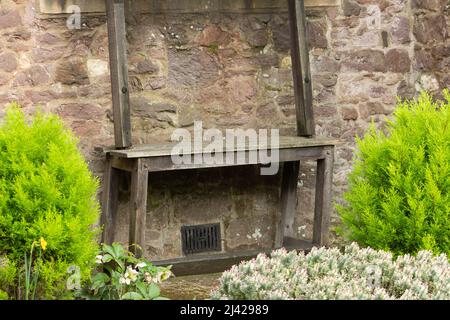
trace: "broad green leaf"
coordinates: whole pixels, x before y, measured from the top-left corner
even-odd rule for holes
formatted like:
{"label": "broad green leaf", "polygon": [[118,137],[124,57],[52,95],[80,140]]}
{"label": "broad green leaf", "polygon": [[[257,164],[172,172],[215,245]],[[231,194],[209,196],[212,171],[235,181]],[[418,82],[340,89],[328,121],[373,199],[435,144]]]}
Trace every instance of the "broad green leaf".
{"label": "broad green leaf", "polygon": [[113,257],[109,254],[105,254],[107,255],[104,255],[102,259],[103,263],[106,263],[111,261],[112,259],[113,261]]}
{"label": "broad green leaf", "polygon": [[149,299],[154,299],[160,295],[160,290],[158,286],[156,284],[152,283],[150,285],[148,289],[148,295]]}
{"label": "broad green leaf", "polygon": [[98,273],[92,278],[92,282],[91,289],[93,290],[97,290],[105,286],[107,282],[109,282],[110,279],[109,276],[104,273]]}
{"label": "broad green leaf", "polygon": [[147,287],[144,283],[140,282],[139,281],[136,285],[137,288],[139,292],[142,296],[147,297],[148,293],[148,291]]}
{"label": "broad green leaf", "polygon": [[121,299],[124,300],[143,300],[143,296],[136,292],[129,292],[122,295]]}

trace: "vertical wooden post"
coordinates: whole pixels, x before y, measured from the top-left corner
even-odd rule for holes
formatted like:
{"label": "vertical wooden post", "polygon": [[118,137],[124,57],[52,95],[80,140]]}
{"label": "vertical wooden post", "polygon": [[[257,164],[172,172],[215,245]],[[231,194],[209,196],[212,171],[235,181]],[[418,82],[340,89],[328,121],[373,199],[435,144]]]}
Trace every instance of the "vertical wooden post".
{"label": "vertical wooden post", "polygon": [[134,252],[139,257],[143,255],[145,251],[145,240],[146,218],[147,193],[148,187],[148,171],[143,167],[142,158],[135,159],[135,165],[131,175],[130,211],[130,218],[129,241],[130,251]]}
{"label": "vertical wooden post", "polygon": [[307,43],[306,18],[304,4],[304,0],[288,0],[289,17],[290,21],[291,37],[291,48],[292,66],[296,106],[297,128],[298,135],[307,137],[315,135],[315,128],[312,101],[313,101],[312,90],[312,86],[309,57],[309,51]]}
{"label": "vertical wooden post", "polygon": [[[308,137],[315,135],[315,127],[312,106],[312,91],[310,70],[309,63],[309,52],[306,37],[306,18],[304,4],[304,0],[288,0],[288,5],[290,25],[292,69],[293,73],[294,89],[296,108],[297,130],[298,136],[304,136]],[[281,214],[275,237],[275,248],[283,246],[284,237],[294,237],[295,233],[293,229],[293,225],[296,212],[297,194],[297,186],[300,163],[299,161],[285,163],[283,168],[281,192]]]}
{"label": "vertical wooden post", "polygon": [[283,164],[281,192],[281,215],[277,226],[275,238],[275,248],[279,248],[283,246],[284,237],[290,237],[294,238],[295,234],[293,227],[296,212],[297,196],[297,187],[300,161],[294,161],[292,162],[287,162]]}
{"label": "vertical wooden post", "polygon": [[116,222],[117,214],[118,192],[117,180],[118,178],[118,170],[113,168],[111,164],[111,159],[109,155],[107,155],[106,164],[106,169],[103,177],[102,206],[101,226],[103,227],[102,238],[102,243],[108,244],[112,244],[114,240],[114,234]]}
{"label": "vertical wooden post", "polygon": [[105,0],[107,13],[109,42],[109,52],[112,95],[113,111],[114,122],[115,144],[118,149],[131,147],[131,130],[130,111],[129,98],[128,77],[127,56],[126,33],[125,10],[124,0]]}
{"label": "vertical wooden post", "polygon": [[317,165],[317,169],[315,195],[315,209],[313,231],[313,244],[319,246],[323,246],[328,244],[329,232],[329,223],[332,207],[332,183],[334,159],[334,147],[329,146],[325,150],[325,159],[318,160]]}

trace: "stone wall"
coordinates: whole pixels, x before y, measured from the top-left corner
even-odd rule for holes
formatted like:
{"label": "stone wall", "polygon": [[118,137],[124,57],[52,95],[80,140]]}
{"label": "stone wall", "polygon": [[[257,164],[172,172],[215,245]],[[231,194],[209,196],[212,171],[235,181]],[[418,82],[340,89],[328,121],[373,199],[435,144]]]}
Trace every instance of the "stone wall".
{"label": "stone wall", "polygon": [[[268,13],[245,13],[159,14],[155,15],[132,13],[128,20],[129,63],[130,68],[133,138],[134,144],[168,140],[173,130],[180,127],[191,128],[194,120],[204,120],[204,128],[280,128],[282,134],[295,134],[295,117],[287,19],[285,9]],[[339,203],[351,165],[355,135],[361,135],[372,121],[382,126],[384,117],[390,115],[395,107],[396,97],[413,97],[423,88],[438,95],[441,89],[450,87],[450,8],[447,0],[343,0],[340,6],[308,10],[309,22],[308,26],[314,93],[314,108],[318,135],[339,138],[344,142],[337,150],[334,183],[335,200]],[[43,110],[59,114],[80,138],[80,146],[94,173],[100,177],[104,169],[102,148],[113,144],[113,133],[105,17],[100,15],[82,15],[82,30],[68,30],[65,18],[42,18],[36,13],[34,0],[0,0],[0,116],[8,102],[16,100],[30,113],[39,105]],[[274,228],[279,205],[279,177],[260,177],[256,169],[234,168],[151,175],[148,208],[147,255],[155,259],[181,256],[179,230],[181,225],[222,221],[225,251],[254,247],[269,247],[273,244]],[[313,194],[315,167],[304,162],[299,183],[298,219],[299,237],[311,237]],[[129,191],[125,182],[121,184],[121,223],[118,228],[118,238],[124,240],[127,235],[126,197]],[[338,217],[333,215],[333,224],[338,223]],[[306,225],[306,232],[300,227]]]}

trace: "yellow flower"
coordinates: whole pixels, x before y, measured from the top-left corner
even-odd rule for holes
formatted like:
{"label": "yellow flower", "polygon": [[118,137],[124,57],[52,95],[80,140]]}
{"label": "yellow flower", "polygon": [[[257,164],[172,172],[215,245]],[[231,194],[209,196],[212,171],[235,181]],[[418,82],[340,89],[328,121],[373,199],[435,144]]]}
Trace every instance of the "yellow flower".
{"label": "yellow flower", "polygon": [[42,236],[40,239],[40,244],[41,248],[45,251],[47,246],[47,242]]}

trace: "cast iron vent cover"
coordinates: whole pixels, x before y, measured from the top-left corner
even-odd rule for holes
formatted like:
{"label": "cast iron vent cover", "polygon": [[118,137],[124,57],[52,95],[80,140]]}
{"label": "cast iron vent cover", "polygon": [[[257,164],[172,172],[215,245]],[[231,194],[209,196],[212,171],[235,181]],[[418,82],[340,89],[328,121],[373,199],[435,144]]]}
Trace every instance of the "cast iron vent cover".
{"label": "cast iron vent cover", "polygon": [[181,226],[182,242],[182,249],[184,254],[191,254],[212,251],[221,251],[221,238],[220,223],[216,224],[199,225],[191,226]]}

